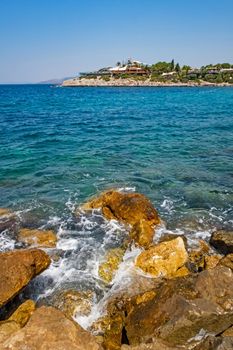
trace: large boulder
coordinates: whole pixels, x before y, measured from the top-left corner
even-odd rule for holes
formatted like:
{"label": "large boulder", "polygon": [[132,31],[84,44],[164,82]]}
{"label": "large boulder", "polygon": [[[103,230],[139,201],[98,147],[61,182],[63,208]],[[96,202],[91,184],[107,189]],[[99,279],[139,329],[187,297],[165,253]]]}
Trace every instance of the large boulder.
{"label": "large boulder", "polygon": [[28,245],[33,246],[47,248],[51,248],[56,247],[57,238],[55,234],[52,230],[44,230],[32,229],[22,228],[24,229],[20,229],[18,236],[18,240]]}
{"label": "large boulder", "polygon": [[8,338],[3,341],[0,345],[1,350],[56,350],[100,350],[100,345],[96,342],[94,337],[75,323],[64,316],[62,312],[52,307],[45,307],[43,306],[35,311],[28,322],[25,327],[12,333]]}
{"label": "large boulder", "polygon": [[127,315],[125,319],[125,328],[129,345],[135,345],[146,342],[155,337],[167,342],[172,346],[184,346],[194,337],[202,331],[216,335],[221,333],[233,324],[233,274],[231,270],[221,266],[215,268],[201,272],[201,273],[179,278],[168,280],[157,290],[154,298],[128,309]]}
{"label": "large boulder", "polygon": [[153,276],[153,277],[166,276],[170,277],[174,276],[181,267],[187,262],[188,256],[183,240],[180,236],[170,241],[163,242],[144,251],[138,256],[136,260],[135,265],[145,272]]}
{"label": "large boulder", "polygon": [[228,254],[233,253],[233,231],[228,231],[220,230],[213,233],[210,240],[210,244],[217,249],[220,253],[224,254]]}
{"label": "large boulder", "polygon": [[30,249],[28,250],[17,250],[0,254],[0,308],[4,305],[18,294],[30,281],[30,280],[43,271],[48,267],[50,263],[50,259],[48,255],[43,251],[38,249]]}
{"label": "large boulder", "polygon": [[98,197],[83,205],[82,210],[89,210],[99,208],[101,208],[104,216],[109,220],[114,219],[124,223],[132,226],[131,235],[135,242],[142,246],[147,247],[152,243],[154,234],[154,228],[161,223],[161,221],[156,210],[148,199],[144,195],[137,193],[123,193],[112,190],[104,193]]}

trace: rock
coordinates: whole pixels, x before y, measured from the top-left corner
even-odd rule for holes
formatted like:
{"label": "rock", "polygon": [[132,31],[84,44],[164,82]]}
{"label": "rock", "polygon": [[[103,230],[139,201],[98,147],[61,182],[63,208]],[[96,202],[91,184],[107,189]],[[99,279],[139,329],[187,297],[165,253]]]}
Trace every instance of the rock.
{"label": "rock", "polygon": [[52,307],[45,307],[43,306],[35,311],[28,322],[25,327],[15,332],[2,342],[0,345],[1,350],[56,350],[99,350],[101,349],[100,345],[96,342],[94,337],[75,323],[65,317],[62,312]]}
{"label": "rock", "polygon": [[233,348],[233,338],[228,338],[217,336],[219,337],[215,337],[211,335],[209,335],[203,339],[198,345],[190,349],[197,350],[232,350]]}
{"label": "rock", "polygon": [[117,269],[118,269],[119,265],[122,261],[125,251],[125,249],[121,248],[115,248],[110,250],[109,250],[106,255],[103,262],[99,265],[99,269],[98,271],[99,275],[105,282],[110,283],[112,280],[114,276]]}
{"label": "rock", "polygon": [[150,248],[139,255],[136,260],[135,265],[145,272],[150,274],[155,277],[164,276],[168,276],[172,277],[177,271],[180,268],[185,264],[188,258],[188,255],[185,248],[184,243],[181,237],[179,237],[169,241],[164,242]]}
{"label": "rock", "polygon": [[17,308],[17,309],[8,319],[8,321],[13,321],[17,323],[20,327],[24,327],[35,310],[36,306],[34,301],[32,300],[27,300]]}
{"label": "rock", "polygon": [[153,225],[152,225],[144,220],[140,220],[140,221],[134,224],[130,233],[130,237],[140,246],[147,248],[152,244],[155,231]]}
{"label": "rock", "polygon": [[17,217],[10,209],[4,208],[0,208],[0,232],[2,232],[6,230],[15,231],[16,231],[17,225]]}
{"label": "rock", "polygon": [[218,267],[195,274],[184,277],[168,280],[156,290],[156,294],[154,298],[136,306],[131,307],[125,319],[125,327],[128,341],[130,345],[135,345],[148,342],[151,338],[159,338],[166,342],[171,346],[184,346],[202,330],[213,335],[217,335],[223,332],[233,324],[233,274],[231,270],[226,267]]}
{"label": "rock", "polygon": [[[173,347],[170,346],[164,342],[158,339],[153,339],[153,343],[143,344],[138,345],[134,346],[124,345],[121,347],[121,350],[182,350],[182,349],[181,348]],[[183,350],[187,350],[188,349],[183,349]]]}
{"label": "rock", "polygon": [[152,243],[153,239],[154,232],[154,228],[161,223],[161,221],[156,210],[148,199],[144,195],[137,193],[123,193],[112,190],[104,193],[97,198],[85,204],[82,209],[86,210],[90,210],[96,208],[101,208],[104,216],[109,220],[114,219],[124,223],[133,226],[131,234],[133,238],[140,245],[147,247]]}
{"label": "rock", "polygon": [[233,271],[233,254],[228,254],[219,261],[219,265],[225,266],[231,268]]}
{"label": "rock", "polygon": [[9,216],[13,214],[11,210],[7,208],[0,208],[0,217],[7,216]]}
{"label": "rock", "polygon": [[221,230],[213,233],[210,240],[210,244],[214,247],[221,253],[225,255],[228,254],[233,253],[233,231],[227,231]]}
{"label": "rock", "polygon": [[91,311],[92,302],[93,294],[91,291],[81,291],[71,290],[67,290],[59,293],[53,300],[53,305],[57,308],[63,312],[66,317],[71,319],[75,315],[87,316]]}
{"label": "rock", "polygon": [[199,272],[205,269],[205,264],[206,264],[205,260],[205,256],[210,253],[210,248],[208,244],[204,241],[203,240],[199,240],[199,249],[193,250],[190,252],[189,253],[189,258],[188,265],[189,269],[193,272]]}
{"label": "rock", "polygon": [[222,334],[223,337],[233,337],[233,326],[231,326],[231,327],[224,331]]}
{"label": "rock", "polygon": [[1,321],[0,324],[0,344],[10,337],[10,336],[21,328],[19,324],[17,322],[13,321]]}
{"label": "rock", "polygon": [[46,253],[41,250],[37,249],[30,249],[28,250],[17,250],[0,254],[0,308],[4,305],[18,294],[30,281],[30,280],[43,271],[48,267],[50,263],[50,259]]}
{"label": "rock", "polygon": [[35,246],[39,247],[50,248],[56,247],[57,238],[55,234],[52,230],[45,230],[31,229],[23,228],[25,229],[20,229],[18,236],[18,240],[31,246]]}
{"label": "rock", "polygon": [[205,256],[205,263],[204,268],[206,269],[210,269],[216,267],[221,259],[222,259],[222,256],[220,255],[207,255],[209,256]]}
{"label": "rock", "polygon": [[21,328],[24,327],[30,318],[32,314],[35,310],[35,302],[31,300],[27,300],[17,308],[17,309],[7,320],[1,321],[0,322],[0,343],[4,341],[6,339],[12,334],[17,331]]}

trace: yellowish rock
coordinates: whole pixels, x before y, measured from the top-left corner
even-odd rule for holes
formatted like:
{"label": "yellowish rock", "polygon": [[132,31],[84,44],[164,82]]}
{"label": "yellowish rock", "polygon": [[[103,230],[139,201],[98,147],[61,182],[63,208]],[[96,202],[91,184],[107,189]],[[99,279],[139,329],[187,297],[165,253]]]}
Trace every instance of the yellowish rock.
{"label": "yellowish rock", "polygon": [[205,269],[211,269],[217,266],[219,262],[222,258],[222,256],[220,255],[207,255],[209,256],[205,256]]}
{"label": "yellowish rock", "polygon": [[10,209],[6,208],[0,208],[0,218],[2,216],[6,216],[13,215],[12,211]]}
{"label": "yellowish rock", "polygon": [[123,258],[125,251],[125,249],[121,248],[115,248],[108,251],[103,262],[99,265],[99,272],[98,270],[99,275],[105,282],[110,283],[112,280]]}
{"label": "yellowish rock", "polygon": [[181,237],[177,237],[177,238],[170,241],[164,242],[152,247],[147,250],[143,252],[137,257],[135,265],[145,272],[150,274],[155,277],[164,276],[173,276],[177,271],[180,268],[186,263],[188,259],[188,255],[185,247],[183,239]]}
{"label": "yellowish rock", "polygon": [[9,317],[8,321],[13,321],[20,325],[20,327],[24,327],[35,310],[36,308],[35,302],[32,300],[27,300],[17,308],[17,310]]}
{"label": "yellowish rock", "polygon": [[20,230],[18,236],[18,240],[27,244],[31,246],[34,246],[48,248],[52,248],[56,246],[57,238],[55,234],[52,230],[47,230],[27,229],[25,228]]}

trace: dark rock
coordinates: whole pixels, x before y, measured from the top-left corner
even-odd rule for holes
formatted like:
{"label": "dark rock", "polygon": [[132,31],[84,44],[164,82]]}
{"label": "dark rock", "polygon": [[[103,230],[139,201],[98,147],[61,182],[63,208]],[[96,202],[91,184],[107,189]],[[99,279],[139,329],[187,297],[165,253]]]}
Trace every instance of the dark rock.
{"label": "dark rock", "polygon": [[233,231],[227,231],[221,230],[213,233],[210,240],[210,244],[214,247],[221,253],[226,255],[227,254],[233,253]]}

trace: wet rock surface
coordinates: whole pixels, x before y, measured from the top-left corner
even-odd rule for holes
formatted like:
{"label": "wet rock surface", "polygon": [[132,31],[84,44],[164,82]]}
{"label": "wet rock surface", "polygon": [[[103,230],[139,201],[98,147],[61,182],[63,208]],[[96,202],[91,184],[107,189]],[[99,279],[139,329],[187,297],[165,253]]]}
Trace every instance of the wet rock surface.
{"label": "wet rock surface", "polygon": [[30,246],[33,246],[47,248],[51,248],[56,247],[57,238],[55,234],[52,230],[44,230],[32,229],[24,228],[19,230],[18,236],[18,240]]}
{"label": "wet rock surface", "polygon": [[132,226],[131,236],[135,241],[137,243],[142,246],[147,247],[152,243],[153,239],[154,232],[154,228],[161,223],[161,221],[156,210],[148,199],[144,195],[137,193],[123,193],[115,191],[107,191],[98,197],[85,204],[81,209],[88,210],[97,208],[101,208],[104,216],[109,220],[114,219],[124,223]]}
{"label": "wet rock surface", "polygon": [[213,233],[210,240],[210,244],[217,249],[220,253],[224,254],[228,254],[233,253],[233,231],[228,231],[220,230]]}
{"label": "wet rock surface", "polygon": [[92,302],[93,294],[91,291],[81,291],[71,290],[67,290],[59,293],[55,296],[54,297],[52,301],[53,306],[54,306],[63,312],[66,317],[72,319],[75,315],[84,316],[88,315],[91,311]]}
{"label": "wet rock surface", "polygon": [[50,263],[50,259],[47,254],[43,251],[38,249],[30,249],[28,250],[17,250],[0,254],[0,308],[4,305],[18,294],[30,281],[30,280],[43,271],[48,267]]}

